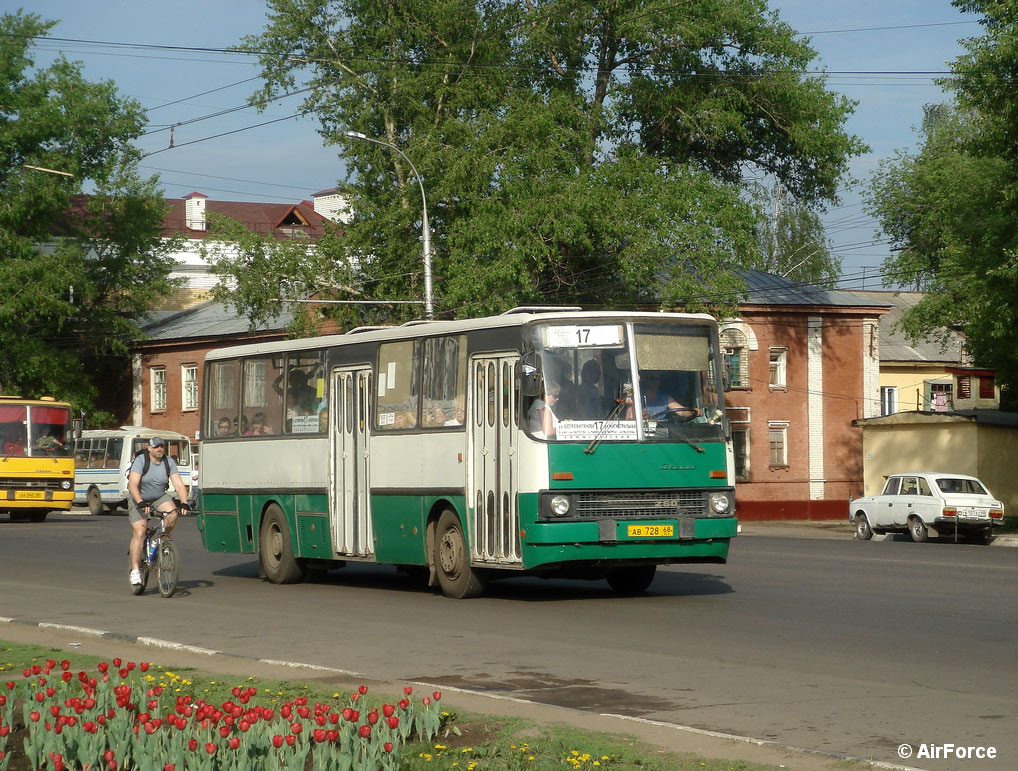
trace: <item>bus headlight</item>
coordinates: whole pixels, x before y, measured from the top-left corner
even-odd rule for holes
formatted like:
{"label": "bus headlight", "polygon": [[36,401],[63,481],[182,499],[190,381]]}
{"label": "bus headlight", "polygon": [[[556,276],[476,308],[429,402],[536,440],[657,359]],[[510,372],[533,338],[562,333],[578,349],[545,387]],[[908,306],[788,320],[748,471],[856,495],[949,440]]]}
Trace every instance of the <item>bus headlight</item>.
{"label": "bus headlight", "polygon": [[72,481],[70,480],[63,480],[61,483],[61,488],[64,490],[70,490],[72,486]]}
{"label": "bus headlight", "polygon": [[709,494],[709,503],[710,507],[715,513],[720,514],[726,513],[729,509],[730,505],[730,496],[726,493],[717,492]]}
{"label": "bus headlight", "polygon": [[556,495],[550,499],[550,508],[552,513],[556,516],[565,516],[570,511],[570,500],[568,496]]}

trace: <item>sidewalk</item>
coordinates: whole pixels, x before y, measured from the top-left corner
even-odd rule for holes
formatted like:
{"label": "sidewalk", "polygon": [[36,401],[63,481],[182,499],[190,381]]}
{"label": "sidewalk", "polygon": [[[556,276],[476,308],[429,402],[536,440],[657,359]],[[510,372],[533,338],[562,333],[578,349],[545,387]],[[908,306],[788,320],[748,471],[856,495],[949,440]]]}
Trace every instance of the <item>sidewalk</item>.
{"label": "sidewalk", "polygon": [[[855,528],[846,518],[842,520],[818,520],[814,521],[800,520],[772,521],[739,521],[739,536],[770,536],[804,538],[819,538],[853,540],[855,536]],[[1018,533],[1002,533],[996,535],[990,546],[999,547],[1018,547]],[[900,534],[874,535],[873,541],[897,538],[906,539],[908,535]]]}

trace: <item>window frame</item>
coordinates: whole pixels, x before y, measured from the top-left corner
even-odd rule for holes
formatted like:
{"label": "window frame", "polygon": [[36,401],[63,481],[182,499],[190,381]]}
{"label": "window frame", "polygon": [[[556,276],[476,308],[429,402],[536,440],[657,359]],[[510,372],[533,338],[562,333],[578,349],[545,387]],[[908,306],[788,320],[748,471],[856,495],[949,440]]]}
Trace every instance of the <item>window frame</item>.
{"label": "window frame", "polygon": [[[769,441],[769,467],[773,469],[789,468],[788,457],[788,429],[790,425],[788,421],[768,421]],[[775,442],[775,432],[780,436],[780,457],[776,459],[775,451],[776,447]]]}
{"label": "window frame", "polygon": [[[197,363],[181,364],[181,412],[192,412],[198,410],[199,406],[199,378],[198,374],[199,368]],[[189,376],[193,374],[193,378]]]}
{"label": "window frame", "polygon": [[787,364],[788,346],[771,346],[769,350],[769,367],[768,380],[769,388],[777,390],[787,389]]}
{"label": "window frame", "polygon": [[[729,327],[721,331],[719,339],[720,347],[723,352],[725,369],[731,389],[750,389],[749,354],[749,338],[742,330],[735,327]],[[733,376],[733,371],[737,371],[739,376],[737,381]],[[734,358],[738,363],[733,370],[732,362]]]}
{"label": "window frame", "polygon": [[150,412],[166,412],[167,408],[167,387],[166,366],[158,366],[149,368],[150,398]]}

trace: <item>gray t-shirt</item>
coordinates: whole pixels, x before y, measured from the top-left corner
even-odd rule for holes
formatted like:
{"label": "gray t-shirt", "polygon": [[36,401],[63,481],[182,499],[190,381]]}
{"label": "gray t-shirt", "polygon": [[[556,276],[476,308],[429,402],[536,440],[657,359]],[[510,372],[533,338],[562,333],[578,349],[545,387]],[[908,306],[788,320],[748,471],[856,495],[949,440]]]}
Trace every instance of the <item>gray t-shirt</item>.
{"label": "gray t-shirt", "polygon": [[[169,476],[178,473],[178,468],[172,458],[165,457],[166,463],[156,463],[150,460],[148,472],[141,478],[139,488],[143,502],[152,502],[161,497],[167,490],[169,483]],[[142,454],[135,458],[130,471],[134,473],[142,474],[146,456]],[[169,467],[169,475],[167,471],[167,463]]]}

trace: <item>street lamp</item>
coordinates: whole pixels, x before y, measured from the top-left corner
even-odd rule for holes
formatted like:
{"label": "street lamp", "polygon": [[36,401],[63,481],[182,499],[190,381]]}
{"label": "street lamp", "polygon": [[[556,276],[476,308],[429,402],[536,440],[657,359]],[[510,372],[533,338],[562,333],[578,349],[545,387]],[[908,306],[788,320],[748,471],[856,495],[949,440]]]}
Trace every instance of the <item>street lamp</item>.
{"label": "street lamp", "polygon": [[422,222],[424,276],[425,288],[425,317],[430,320],[434,318],[433,295],[432,291],[431,234],[428,217],[426,197],[422,179],[413,163],[405,153],[396,146],[377,139],[371,138],[360,132],[348,131],[344,134],[349,138],[356,139],[383,146],[398,153],[408,164],[412,170],[418,182],[422,198],[423,217]]}

